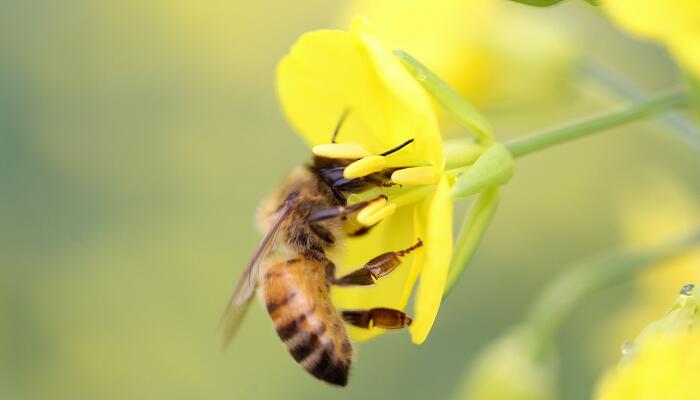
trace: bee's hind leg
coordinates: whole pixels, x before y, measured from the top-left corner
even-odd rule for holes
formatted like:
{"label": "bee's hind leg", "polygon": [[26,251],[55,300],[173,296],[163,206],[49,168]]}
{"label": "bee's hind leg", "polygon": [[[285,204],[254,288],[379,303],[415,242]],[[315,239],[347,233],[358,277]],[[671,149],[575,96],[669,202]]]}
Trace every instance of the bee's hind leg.
{"label": "bee's hind leg", "polygon": [[341,313],[344,321],[352,325],[362,328],[368,329],[371,327],[377,327],[385,329],[400,329],[410,325],[413,320],[403,312],[398,310],[386,308],[373,308],[368,310],[343,310]]}
{"label": "bee's hind leg", "polygon": [[373,285],[376,280],[392,272],[401,262],[400,258],[406,255],[412,251],[422,246],[422,242],[419,238],[417,243],[410,247],[399,251],[395,251],[384,253],[372,259],[360,268],[340,278],[335,278],[334,267],[327,269],[328,277],[330,283],[340,286],[360,286]]}

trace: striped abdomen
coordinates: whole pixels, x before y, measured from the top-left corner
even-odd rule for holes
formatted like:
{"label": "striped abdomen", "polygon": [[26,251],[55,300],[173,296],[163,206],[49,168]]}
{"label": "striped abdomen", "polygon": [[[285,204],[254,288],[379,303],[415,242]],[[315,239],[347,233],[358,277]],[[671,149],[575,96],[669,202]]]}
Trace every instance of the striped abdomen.
{"label": "striped abdomen", "polygon": [[325,266],[322,262],[300,258],[269,263],[262,275],[261,282],[261,293],[279,336],[295,360],[314,376],[329,383],[342,386],[346,386],[352,355],[352,348],[340,315],[331,303],[326,278]]}

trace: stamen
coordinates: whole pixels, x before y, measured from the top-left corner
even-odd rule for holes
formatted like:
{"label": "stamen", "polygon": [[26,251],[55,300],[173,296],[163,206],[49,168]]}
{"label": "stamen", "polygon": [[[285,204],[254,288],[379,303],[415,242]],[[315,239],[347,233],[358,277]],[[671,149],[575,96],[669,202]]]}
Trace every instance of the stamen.
{"label": "stamen", "polygon": [[340,144],[334,143],[329,144],[323,144],[317,145],[312,148],[312,152],[315,156],[334,159],[360,159],[372,155],[372,154],[359,144],[355,143],[344,143]]}
{"label": "stamen", "polygon": [[337,124],[332,136],[331,143],[335,144],[338,135],[340,130],[346,119],[349,114],[350,109],[346,108],[343,112]]}
{"label": "stamen", "polygon": [[436,172],[434,167],[430,166],[425,166],[423,167],[416,167],[401,169],[393,172],[391,178],[394,183],[401,185],[428,185],[437,183],[439,176]]}
{"label": "stamen", "polygon": [[380,171],[386,167],[386,160],[384,157],[375,155],[370,155],[356,161],[345,167],[343,175],[347,179],[352,179],[361,177]]}
{"label": "stamen", "polygon": [[397,208],[395,204],[388,204],[371,214],[367,216],[361,216],[359,213],[357,219],[360,224],[368,227],[374,225],[395,212],[396,208]]}
{"label": "stamen", "polygon": [[388,200],[384,197],[381,197],[366,206],[360,211],[356,217],[358,221],[363,220],[367,220],[370,216],[386,206]]}
{"label": "stamen", "polygon": [[380,154],[382,156],[387,156],[396,152],[400,150],[409,144],[415,141],[414,140],[413,138],[412,138],[393,148]]}

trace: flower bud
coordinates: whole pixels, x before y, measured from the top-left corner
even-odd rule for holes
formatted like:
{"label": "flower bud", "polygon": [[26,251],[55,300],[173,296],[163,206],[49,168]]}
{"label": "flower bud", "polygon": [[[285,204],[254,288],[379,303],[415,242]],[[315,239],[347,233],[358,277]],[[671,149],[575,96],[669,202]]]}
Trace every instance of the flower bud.
{"label": "flower bud", "polygon": [[693,399],[700,398],[700,387],[697,383],[697,378],[700,374],[700,307],[697,297],[693,292],[694,285],[686,285],[681,290],[680,295],[667,314],[662,318],[646,327],[634,342],[626,342],[623,348],[623,357],[621,363],[606,374],[598,385],[596,399],[601,400],[644,399]]}

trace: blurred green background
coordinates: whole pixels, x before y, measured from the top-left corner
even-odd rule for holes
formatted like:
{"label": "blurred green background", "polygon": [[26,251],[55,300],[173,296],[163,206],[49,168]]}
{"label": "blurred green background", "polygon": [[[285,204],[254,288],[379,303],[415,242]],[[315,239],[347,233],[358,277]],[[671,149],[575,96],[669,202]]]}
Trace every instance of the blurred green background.
{"label": "blurred green background", "polygon": [[[275,99],[274,71],[276,63],[302,32],[325,27],[346,28],[348,3],[311,0],[302,4],[264,0],[256,2],[230,1],[9,1],[0,4],[0,397],[10,399],[363,398],[443,399],[455,391],[466,365],[485,344],[519,319],[535,295],[568,263],[620,242],[619,221],[627,200],[655,195],[654,178],[671,175],[696,202],[700,192],[700,159],[697,152],[664,124],[646,121],[519,160],[515,179],[506,189],[493,226],[455,292],[444,303],[427,343],[416,348],[403,331],[359,345],[349,388],[340,390],[321,384],[296,365],[277,338],[267,314],[256,304],[230,351],[220,352],[215,328],[235,282],[259,239],[252,222],[257,203],[290,169],[308,158],[308,151],[286,124]],[[498,12],[518,14],[523,30],[548,25],[565,35],[571,62],[549,81],[477,100],[503,140],[625,104],[592,64],[611,70],[653,93],[677,86],[681,75],[661,49],[618,32],[595,8],[575,0],[551,9],[534,9],[501,1]],[[627,287],[606,291],[579,308],[562,331],[560,396],[567,399],[587,399],[596,376],[618,358],[620,342],[599,339],[611,310],[626,303]],[[511,36],[499,39],[499,51],[547,65],[548,59],[531,60],[527,50],[548,37]],[[514,82],[529,82],[537,71],[521,70],[506,57],[497,67]],[[508,32],[513,27],[498,18],[472,20],[463,16],[472,29]]]}

